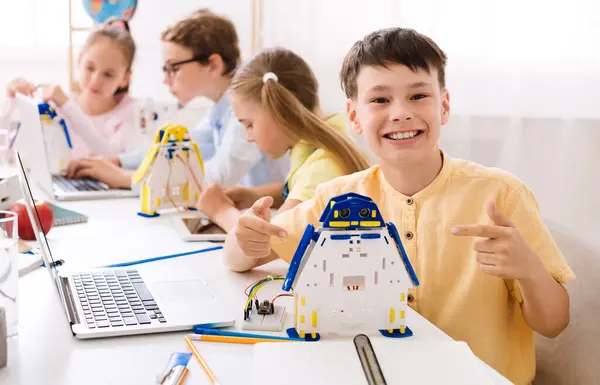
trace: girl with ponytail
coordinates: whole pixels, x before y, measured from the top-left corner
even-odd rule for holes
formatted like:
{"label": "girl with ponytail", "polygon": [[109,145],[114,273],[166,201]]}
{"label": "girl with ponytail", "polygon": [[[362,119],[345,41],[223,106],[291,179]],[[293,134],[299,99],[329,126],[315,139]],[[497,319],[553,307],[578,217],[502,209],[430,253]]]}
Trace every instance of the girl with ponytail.
{"label": "girl with ponytail", "polygon": [[346,134],[345,127],[336,127],[324,120],[319,104],[317,80],[307,63],[300,57],[287,49],[275,48],[261,52],[236,73],[230,88],[233,112],[246,129],[247,140],[256,144],[260,150],[273,159],[281,158],[289,152],[291,168],[285,183],[253,188],[238,188],[225,192],[214,186],[209,187],[201,196],[198,207],[227,232],[234,227],[240,214],[239,209],[247,208],[257,199],[266,195],[273,196],[276,206],[281,205],[279,212],[291,209],[300,203],[313,197],[318,185],[340,176],[364,170],[370,166],[366,157]]}

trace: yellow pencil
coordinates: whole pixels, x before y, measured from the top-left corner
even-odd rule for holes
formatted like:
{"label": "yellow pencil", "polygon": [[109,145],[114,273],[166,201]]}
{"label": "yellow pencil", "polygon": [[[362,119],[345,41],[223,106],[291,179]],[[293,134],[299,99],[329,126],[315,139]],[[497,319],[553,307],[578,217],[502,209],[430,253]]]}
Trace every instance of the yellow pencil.
{"label": "yellow pencil", "polygon": [[226,343],[247,344],[254,344],[262,342],[288,342],[293,340],[274,339],[262,338],[239,337],[216,335],[192,334],[194,335],[189,335],[185,338],[189,338],[192,340],[202,341],[209,342],[222,342]]}
{"label": "yellow pencil", "polygon": [[213,385],[220,385],[216,377],[212,371],[208,366],[207,362],[205,360],[200,354],[196,347],[192,341],[189,336],[185,336],[185,341],[188,346],[196,358],[198,362],[205,372]]}

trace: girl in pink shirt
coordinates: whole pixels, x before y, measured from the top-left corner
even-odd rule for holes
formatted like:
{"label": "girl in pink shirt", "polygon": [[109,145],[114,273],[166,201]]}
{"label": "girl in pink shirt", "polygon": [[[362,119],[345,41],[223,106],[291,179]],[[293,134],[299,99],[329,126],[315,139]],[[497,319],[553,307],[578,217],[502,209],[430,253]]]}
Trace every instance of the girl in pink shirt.
{"label": "girl in pink shirt", "polygon": [[91,33],[85,43],[79,57],[79,91],[67,96],[60,86],[55,84],[37,86],[21,78],[13,80],[8,86],[8,95],[12,100],[16,92],[31,96],[37,88],[42,88],[43,101],[52,103],[60,116],[64,118],[71,136],[73,148],[72,157],[77,158],[93,154],[107,156],[114,156],[120,153],[132,151],[138,147],[141,139],[141,134],[135,124],[135,108],[133,99],[128,95],[128,88],[131,76],[131,70],[136,48],[126,22],[120,20],[112,19]]}

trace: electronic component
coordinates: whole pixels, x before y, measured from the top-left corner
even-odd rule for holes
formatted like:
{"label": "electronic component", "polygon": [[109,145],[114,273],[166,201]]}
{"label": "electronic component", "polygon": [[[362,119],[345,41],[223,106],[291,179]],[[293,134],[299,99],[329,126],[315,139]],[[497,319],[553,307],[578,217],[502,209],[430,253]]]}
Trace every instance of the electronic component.
{"label": "electronic component", "polygon": [[257,309],[258,314],[263,315],[269,315],[274,313],[274,307],[273,303],[267,300],[264,300],[258,307],[258,311]]}
{"label": "electronic component", "polygon": [[285,306],[279,306],[274,304],[275,300],[281,296],[290,296],[290,294],[279,294],[272,299],[259,301],[257,294],[263,285],[271,281],[279,281],[283,280],[284,276],[269,276],[264,279],[259,280],[248,286],[245,291],[247,298],[244,309],[244,313],[242,329],[249,330],[282,331],[285,314]]}
{"label": "electronic component", "polygon": [[242,326],[242,330],[282,331],[284,325],[286,306],[274,305],[271,301],[270,305],[272,306],[273,312],[265,315],[259,314],[256,308],[249,313],[249,317],[244,319]]}

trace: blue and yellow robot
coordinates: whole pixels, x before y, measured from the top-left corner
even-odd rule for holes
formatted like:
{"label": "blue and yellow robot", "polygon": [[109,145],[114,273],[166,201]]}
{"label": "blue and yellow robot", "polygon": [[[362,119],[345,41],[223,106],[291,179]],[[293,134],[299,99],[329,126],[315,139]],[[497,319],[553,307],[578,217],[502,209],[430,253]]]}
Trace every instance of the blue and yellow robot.
{"label": "blue and yellow robot", "polygon": [[353,335],[379,331],[382,335],[390,337],[409,337],[413,333],[406,324],[406,312],[409,287],[418,286],[419,282],[393,223],[385,223],[377,206],[370,198],[354,193],[347,193],[331,199],[320,217],[321,226],[316,231],[313,225],[308,225],[292,260],[282,288],[286,291],[294,290],[294,327],[287,330],[289,335],[315,341],[320,338],[319,334]]}

